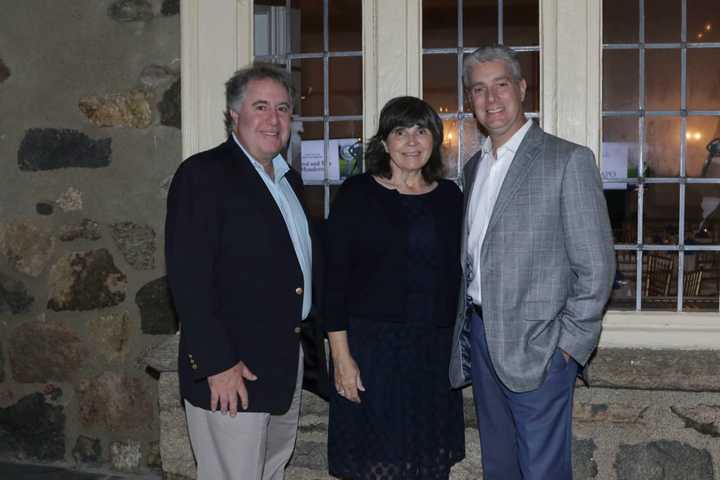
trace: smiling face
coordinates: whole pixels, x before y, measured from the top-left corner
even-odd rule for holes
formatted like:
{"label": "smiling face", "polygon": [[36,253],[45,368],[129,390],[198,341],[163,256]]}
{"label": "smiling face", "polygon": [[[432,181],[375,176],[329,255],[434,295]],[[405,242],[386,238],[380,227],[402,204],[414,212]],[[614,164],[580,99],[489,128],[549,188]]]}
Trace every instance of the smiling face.
{"label": "smiling face", "polygon": [[284,149],[289,139],[292,108],[290,97],[285,87],[273,79],[261,79],[248,82],[244,96],[238,109],[229,110],[233,123],[233,130],[239,141],[253,158],[263,164],[267,164]]}
{"label": "smiling face", "polygon": [[524,79],[517,80],[513,79],[511,71],[506,62],[501,60],[479,63],[472,68],[470,78],[469,93],[476,119],[488,132],[496,149],[507,142],[523,125],[526,121],[523,110],[522,103],[525,97],[527,85]]}
{"label": "smiling face", "polygon": [[385,148],[390,157],[390,166],[393,174],[401,172],[415,172],[421,170],[428,162],[432,153],[433,147],[433,136],[431,132],[428,128],[417,125],[410,127],[396,127],[389,134],[384,142]]}

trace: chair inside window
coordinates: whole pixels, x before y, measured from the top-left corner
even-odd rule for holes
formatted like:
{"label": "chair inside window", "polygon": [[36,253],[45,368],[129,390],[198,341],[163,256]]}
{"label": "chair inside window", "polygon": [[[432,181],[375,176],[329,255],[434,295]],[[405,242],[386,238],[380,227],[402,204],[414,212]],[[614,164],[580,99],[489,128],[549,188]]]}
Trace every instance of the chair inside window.
{"label": "chair inside window", "polygon": [[666,297],[670,295],[671,281],[675,267],[675,256],[670,256],[657,253],[650,253],[646,255],[647,261],[644,278],[643,277],[644,295],[647,297],[657,297],[662,296]]}

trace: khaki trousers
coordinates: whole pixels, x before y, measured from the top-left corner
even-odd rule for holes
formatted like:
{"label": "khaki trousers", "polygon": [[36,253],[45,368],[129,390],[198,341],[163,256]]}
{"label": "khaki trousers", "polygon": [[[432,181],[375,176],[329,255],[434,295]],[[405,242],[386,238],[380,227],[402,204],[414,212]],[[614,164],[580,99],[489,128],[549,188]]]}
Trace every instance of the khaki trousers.
{"label": "khaki trousers", "polygon": [[197,480],[283,480],[285,468],[294,450],[300,409],[303,372],[303,353],[300,349],[298,373],[294,395],[288,412],[282,415],[273,415],[266,413],[239,413],[234,417],[196,407],[185,401],[186,415],[190,439],[197,463]]}

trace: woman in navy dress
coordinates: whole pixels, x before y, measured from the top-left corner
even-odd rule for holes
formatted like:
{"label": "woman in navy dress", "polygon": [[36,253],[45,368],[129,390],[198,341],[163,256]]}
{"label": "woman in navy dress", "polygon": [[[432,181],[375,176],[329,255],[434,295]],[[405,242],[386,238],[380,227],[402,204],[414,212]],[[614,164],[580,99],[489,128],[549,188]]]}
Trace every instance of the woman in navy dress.
{"label": "woman in navy dress", "polygon": [[337,195],[328,221],[326,323],[331,346],[334,383],[330,404],[328,450],[329,472],[337,477],[362,480],[399,479],[447,479],[452,465],[464,458],[464,426],[461,393],[450,389],[448,377],[449,355],[461,273],[459,254],[462,207],[461,192],[453,182],[442,179],[441,145],[443,140],[443,123],[429,104],[415,97],[400,97],[390,100],[382,110],[377,134],[369,141],[365,157],[367,173],[346,179]]}

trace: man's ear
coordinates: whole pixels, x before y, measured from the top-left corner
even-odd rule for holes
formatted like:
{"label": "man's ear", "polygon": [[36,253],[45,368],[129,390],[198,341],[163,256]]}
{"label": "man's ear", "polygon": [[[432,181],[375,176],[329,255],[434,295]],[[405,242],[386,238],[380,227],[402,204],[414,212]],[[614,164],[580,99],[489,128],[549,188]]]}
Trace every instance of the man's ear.
{"label": "man's ear", "polygon": [[232,110],[228,110],[230,118],[231,118],[233,128],[237,125],[238,121],[239,114],[236,111]]}
{"label": "man's ear", "polygon": [[518,85],[520,89],[520,96],[521,102],[524,102],[526,96],[527,84],[526,80],[523,77],[518,83]]}

